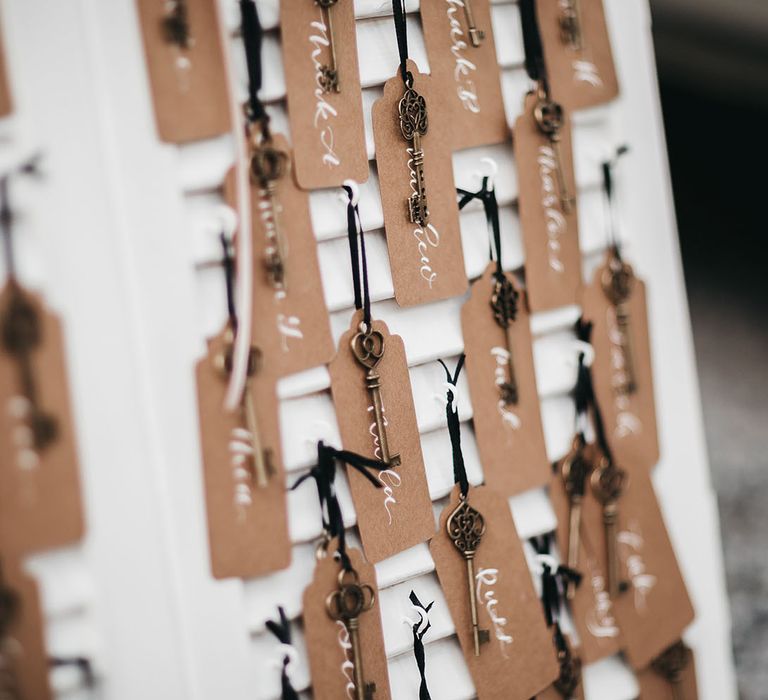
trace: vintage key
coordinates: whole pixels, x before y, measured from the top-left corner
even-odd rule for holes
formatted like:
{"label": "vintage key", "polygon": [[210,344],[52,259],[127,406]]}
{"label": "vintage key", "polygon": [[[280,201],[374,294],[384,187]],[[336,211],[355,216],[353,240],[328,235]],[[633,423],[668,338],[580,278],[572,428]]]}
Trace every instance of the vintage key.
{"label": "vintage key", "polygon": [[565,175],[561,150],[561,133],[564,121],[564,112],[562,106],[548,97],[540,91],[538,102],[534,108],[534,116],[539,129],[548,137],[554,155],[557,183],[563,213],[568,213],[572,211],[575,199],[569,190]]}
{"label": "vintage key", "polygon": [[580,0],[562,0],[560,4],[561,8],[561,12],[559,18],[560,36],[563,43],[567,44],[569,48],[575,51],[581,51],[583,48],[583,39],[580,6]]}
{"label": "vintage key", "polygon": [[601,282],[603,290],[609,300],[615,306],[616,319],[624,362],[624,372],[625,380],[623,386],[618,388],[624,393],[630,394],[635,392],[637,388],[631,339],[629,307],[627,303],[631,295],[635,279],[631,266],[623,261],[614,253],[611,257],[602,275]]}
{"label": "vintage key", "polygon": [[31,432],[33,447],[39,451],[45,449],[55,440],[58,434],[58,423],[55,417],[40,408],[36,383],[32,366],[32,353],[40,346],[42,339],[39,319],[36,310],[20,289],[15,287],[10,300],[8,308],[2,322],[2,337],[4,349],[16,360],[19,371],[22,393],[28,403],[25,417]]}
{"label": "vintage key", "polygon": [[482,514],[470,506],[465,495],[460,495],[460,503],[450,515],[447,520],[446,525],[447,532],[454,545],[464,558],[466,562],[471,621],[473,631],[474,655],[479,657],[481,644],[490,642],[489,630],[479,628],[476,597],[475,592],[475,576],[474,559],[476,551],[485,532],[486,526]]}
{"label": "vintage key", "polygon": [[688,659],[687,648],[683,642],[679,641],[668,648],[661,654],[652,661],[651,666],[654,671],[668,681],[671,686],[674,700],[684,700],[684,696],[682,687],[683,673],[688,663]]}
{"label": "vintage key", "polygon": [[617,541],[618,501],[626,485],[629,476],[625,471],[603,458],[600,466],[592,472],[591,485],[596,498],[600,501],[603,507],[603,520],[605,531],[607,567],[607,586],[610,599],[615,599],[627,585],[620,581]]}
{"label": "vintage key", "polygon": [[380,448],[380,460],[391,467],[395,467],[401,464],[400,454],[390,454],[388,442],[384,409],[381,393],[381,378],[376,369],[384,354],[384,336],[378,331],[367,328],[361,322],[360,331],[351,338],[351,349],[357,361],[367,370],[365,378],[366,387],[370,394],[373,405],[375,419]]}
{"label": "vintage key", "polygon": [[[570,569],[577,570],[580,540],[580,530],[583,500],[585,493],[586,480],[591,469],[591,465],[584,455],[583,446],[579,437],[577,435],[571,451],[562,462],[561,473],[566,493],[569,500],[569,526],[567,564]],[[567,599],[573,599],[576,592],[576,583],[569,578],[566,589]]]}
{"label": "vintage key", "polygon": [[376,689],[375,683],[366,683],[364,679],[363,660],[359,636],[359,617],[363,613],[371,610],[375,604],[375,593],[373,587],[368,584],[360,584],[358,573],[353,569],[341,569],[338,578],[339,588],[330,593],[326,599],[326,611],[332,620],[342,622],[347,629],[351,643],[354,668],[355,700],[373,700]]}
{"label": "vintage key", "polygon": [[186,0],[165,0],[164,5],[164,13],[161,23],[162,32],[166,41],[177,46],[182,49],[189,49],[193,44],[190,32],[188,7]]}
{"label": "vintage key", "polygon": [[518,293],[507,277],[503,275],[496,278],[490,303],[497,324],[504,329],[505,333],[506,348],[508,356],[508,381],[499,385],[502,400],[508,405],[517,404],[519,399],[519,393],[516,378],[513,358],[512,325],[516,317],[517,311]]}
{"label": "vintage key", "polygon": [[277,182],[289,172],[290,162],[287,153],[272,146],[268,143],[254,144],[251,162],[251,176],[266,194],[269,199],[271,214],[271,223],[267,218],[266,228],[268,243],[265,253],[265,267],[272,286],[277,290],[286,291],[286,279],[285,275],[288,252],[287,240],[281,225],[282,208],[277,196]]}
{"label": "vintage key", "polygon": [[428,117],[425,99],[411,87],[407,88],[399,103],[399,113],[401,133],[406,141],[412,142],[412,182],[412,186],[415,190],[408,199],[409,218],[411,223],[421,226],[426,226],[429,221],[429,214],[424,174],[424,155],[421,144],[421,137],[427,133],[428,125]]}
{"label": "vintage key", "polygon": [[486,36],[484,30],[479,30],[476,26],[472,9],[472,0],[464,0],[463,4],[464,6],[465,16],[468,28],[468,32],[471,42],[474,47],[479,47]]}
{"label": "vintage key", "polygon": [[580,659],[574,656],[567,641],[564,640],[564,645],[562,649],[558,649],[557,656],[560,672],[558,678],[554,681],[553,686],[563,698],[569,700],[574,697],[581,682],[582,663]]}
{"label": "vintage key", "polygon": [[330,57],[330,64],[323,64],[320,69],[319,83],[322,90],[327,93],[332,92],[340,93],[340,85],[335,47],[333,24],[333,7],[339,0],[314,0],[316,4],[320,6],[323,16],[323,20],[327,27]]}

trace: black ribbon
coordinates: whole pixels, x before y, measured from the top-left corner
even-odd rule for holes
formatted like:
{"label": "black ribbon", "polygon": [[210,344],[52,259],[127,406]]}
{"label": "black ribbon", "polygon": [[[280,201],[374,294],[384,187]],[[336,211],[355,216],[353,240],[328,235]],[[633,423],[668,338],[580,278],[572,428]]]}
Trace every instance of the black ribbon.
{"label": "black ribbon", "polygon": [[15,175],[20,174],[39,175],[39,168],[40,154],[36,154],[19,165],[3,173],[0,177],[0,232],[2,233],[4,254],[7,275],[10,280],[15,279],[15,260],[13,244],[13,230],[14,216],[10,201],[10,181]]}
{"label": "black ribbon", "polygon": [[89,689],[94,689],[96,685],[96,678],[92,662],[89,658],[81,656],[67,657],[60,657],[54,656],[48,658],[48,663],[51,668],[72,667],[78,669],[84,686]]}
{"label": "black ribbon", "polygon": [[371,305],[370,301],[365,237],[363,232],[358,205],[353,203],[353,189],[346,185],[342,187],[348,195],[347,214],[348,238],[354,290],[355,306],[357,310],[363,309],[363,320],[367,329],[371,330]]}
{"label": "black ribbon", "polygon": [[[542,562],[542,574],[541,578],[542,588],[542,603],[548,628],[556,625],[562,607],[563,595],[569,582],[573,582],[577,587],[581,584],[582,577],[580,573],[562,564],[554,571],[547,563]],[[529,542],[536,552],[542,556],[550,553],[550,536],[546,534],[542,536],[529,538]]]}
{"label": "black ribbon", "polygon": [[412,87],[413,81],[413,75],[407,70],[408,48],[408,43],[406,17],[404,5],[404,0],[392,0],[393,14],[400,61],[400,70],[402,81],[408,88]]}
{"label": "black ribbon", "polygon": [[628,152],[629,148],[626,144],[617,148],[615,155],[612,159],[607,160],[602,163],[603,189],[606,199],[608,211],[609,227],[609,246],[613,251],[617,258],[621,259],[618,241],[616,233],[614,214],[614,206],[613,195],[614,191],[613,182],[613,169],[619,157]]}
{"label": "black ribbon", "polygon": [[[414,648],[414,655],[420,676],[419,700],[431,700],[425,673],[425,651],[423,638],[427,632],[431,627],[431,623],[428,618],[428,614],[435,601],[429,603],[426,607],[422,604],[413,590],[410,593],[409,598],[413,605],[419,609],[419,621],[413,624],[412,628]],[[427,624],[422,629],[421,626],[426,618]]]}
{"label": "black ribbon", "polygon": [[[279,621],[267,620],[265,624],[268,630],[284,645],[292,645],[290,624],[283,608],[278,606]],[[292,685],[287,673],[287,668],[291,658],[286,654],[283,658],[283,664],[281,676],[281,700],[299,700],[299,695]]]}
{"label": "black ribbon", "polygon": [[263,104],[259,98],[258,93],[262,86],[262,59],[261,52],[262,48],[263,32],[254,0],[240,0],[241,28],[246,57],[248,76],[248,101],[246,109],[246,116],[249,122],[262,122],[265,129],[269,119]]}
{"label": "black ribbon", "polygon": [[233,333],[237,331],[238,322],[236,310],[234,290],[235,264],[231,249],[230,243],[225,234],[221,233],[220,238],[223,254],[222,261],[225,277],[227,307],[229,320]]}
{"label": "black ribbon", "polygon": [[494,187],[489,189],[489,177],[483,177],[481,189],[475,193],[457,187],[457,194],[459,195],[458,206],[461,211],[470,201],[477,199],[483,204],[488,227],[492,237],[489,256],[491,260],[496,262],[495,277],[500,281],[504,276],[501,258],[501,241],[499,215],[499,210]]}
{"label": "black ribbon", "polygon": [[317,465],[293,484],[290,490],[294,490],[309,478],[315,479],[321,508],[321,514],[324,531],[329,538],[338,538],[338,551],[343,567],[347,570],[351,570],[351,563],[346,552],[345,531],[343,519],[335,488],[336,464],[342,462],[359,472],[377,488],[381,488],[382,484],[369,470],[383,471],[392,467],[384,462],[348,451],[335,449],[319,441]]}
{"label": "black ribbon", "polygon": [[[461,495],[466,496],[468,492],[469,486],[461,445],[460,424],[458,410],[453,411],[454,393],[449,387],[446,396],[446,418],[452,446],[454,478],[454,482],[460,485]],[[437,360],[445,370],[448,383],[455,387],[459,376],[464,364],[466,355],[462,353],[458,362],[453,376],[446,365],[442,360]]]}
{"label": "black ribbon", "polygon": [[535,82],[541,83],[546,95],[549,91],[543,47],[539,27],[536,8],[536,0],[519,0],[525,57],[525,66],[527,74]]}

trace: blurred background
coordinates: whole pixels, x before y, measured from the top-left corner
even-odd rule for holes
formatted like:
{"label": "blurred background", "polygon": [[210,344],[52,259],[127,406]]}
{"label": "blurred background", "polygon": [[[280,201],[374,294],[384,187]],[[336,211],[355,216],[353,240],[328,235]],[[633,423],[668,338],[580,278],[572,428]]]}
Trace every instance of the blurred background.
{"label": "blurred background", "polygon": [[766,174],[768,107],[768,0],[652,0],[654,37],[671,170],[688,297],[690,305],[713,481],[717,489],[733,627],[733,644],[742,700],[768,699],[768,557],[765,550],[768,521],[768,349],[766,246]]}

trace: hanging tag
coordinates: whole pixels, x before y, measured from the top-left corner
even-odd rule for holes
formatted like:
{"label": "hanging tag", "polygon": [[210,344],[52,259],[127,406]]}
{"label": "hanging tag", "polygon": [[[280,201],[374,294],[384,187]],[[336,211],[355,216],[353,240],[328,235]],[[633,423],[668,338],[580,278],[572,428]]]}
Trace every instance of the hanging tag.
{"label": "hanging tag", "polygon": [[691,649],[681,642],[677,642],[664,652],[652,662],[650,666],[636,674],[640,689],[638,700],[698,700],[698,691],[696,677],[695,657]]}
{"label": "hanging tag", "polygon": [[[494,290],[495,263],[490,263],[481,278],[472,284],[469,298],[462,308],[461,317],[466,356],[466,371],[472,400],[474,428],[486,483],[504,496],[510,496],[549,483],[550,467],[546,453],[534,367],[529,316],[525,296],[511,275],[506,275],[518,295],[516,316],[509,326],[509,339],[512,347],[507,348],[507,331],[495,321],[491,300]],[[513,379],[516,395],[511,397],[509,384]]]}
{"label": "hanging tag", "polygon": [[[433,82],[446,96],[447,119],[452,126],[450,147],[454,150],[503,142],[509,138],[509,128],[507,124],[501,90],[500,75],[493,32],[489,0],[467,0],[462,8],[461,2],[423,2],[420,7],[424,39]],[[471,16],[471,27],[468,21]]]}
{"label": "hanging tag", "polygon": [[[658,462],[659,454],[648,324],[645,284],[632,273],[631,267],[622,262],[612,263],[613,257],[609,252],[604,263],[597,270],[590,285],[585,289],[583,299],[583,317],[593,323],[591,341],[595,354],[592,369],[595,395],[604,420],[607,440],[616,461],[631,471],[638,469],[651,469]],[[619,264],[615,272],[623,277],[614,286],[627,288],[621,293],[627,300],[616,305],[611,297],[612,264]]]}
{"label": "hanging tag", "polygon": [[229,109],[228,82],[225,69],[215,0],[136,0],[155,111],[155,118],[160,140],[173,143],[184,143],[213,137],[231,130]]}
{"label": "hanging tag", "polygon": [[[389,256],[396,301],[402,306],[411,306],[461,295],[467,287],[454,183],[450,134],[450,125],[446,120],[446,98],[428,74],[419,73],[415,63],[408,61],[408,69],[413,76],[413,90],[407,91],[399,74],[385,82],[383,97],[373,105],[373,126],[376,149],[376,158]],[[401,120],[406,124],[406,133],[415,138],[406,139],[401,128]]]}
{"label": "hanging tag", "polygon": [[76,446],[62,333],[59,320],[45,305],[40,296],[8,282],[0,294],[0,323],[3,337],[0,343],[0,533],[4,550],[24,553],[54,548],[79,541],[84,529]]}
{"label": "hanging tag", "polygon": [[[535,592],[523,550],[506,500],[487,487],[470,488],[467,498],[468,507],[480,513],[486,526],[473,557],[474,573],[471,590],[469,586],[468,563],[449,535],[447,525],[450,517],[460,504],[460,489],[456,485],[441,515],[439,528],[430,544],[430,549],[463,653],[479,697],[485,700],[527,700],[550,685],[558,677],[559,671],[551,634],[546,625],[540,602]],[[480,640],[479,655],[475,655],[475,648],[470,599],[473,595],[475,599]],[[463,517],[461,524],[467,532],[472,530],[473,518]]]}
{"label": "hanging tag", "polygon": [[369,170],[364,131],[361,84],[359,74],[354,7],[352,2],[319,3],[310,1],[281,0],[280,7],[283,57],[291,134],[294,145],[295,178],[302,188],[310,189],[340,186],[347,178],[362,182],[367,181]]}
{"label": "hanging tag", "polygon": [[[286,487],[282,461],[278,411],[274,376],[257,371],[248,381],[257,429],[268,477],[265,485],[260,485],[254,462],[254,444],[245,405],[241,409],[230,413],[223,408],[227,379],[224,369],[224,356],[228,343],[226,330],[208,342],[208,353],[196,365],[199,416],[212,573],[215,578],[237,577],[246,578],[258,576],[287,567],[291,560],[291,546],[287,524]],[[243,401],[247,400],[248,387]]]}
{"label": "hanging tag", "polygon": [[[330,553],[335,551],[336,540],[332,540],[327,549],[328,554],[317,561],[312,582],[305,590],[303,597],[303,619],[313,694],[317,698],[345,698],[368,697],[355,694],[355,683],[353,638],[343,620],[337,618],[332,598],[340,589],[339,576],[342,564]],[[366,562],[359,550],[346,548],[359,586],[371,588],[364,591],[363,609],[357,617],[363,684],[375,684],[374,700],[389,700],[390,694],[387,661],[383,638],[379,596],[374,566]],[[329,606],[334,616],[329,613]]]}
{"label": "hanging tag", "polygon": [[[358,336],[363,315],[361,311],[356,311],[352,318],[350,329],[340,339],[337,353],[329,367],[332,395],[344,449],[391,463],[392,467],[375,475],[384,488],[373,489],[367,479],[352,469],[347,471],[364,551],[368,560],[375,563],[429,539],[434,534],[434,517],[428,488],[403,341],[399,336],[390,334],[385,322],[374,320],[371,342]],[[376,400],[372,388],[378,384],[383,431],[386,442],[382,443],[376,416]]]}
{"label": "hanging tag", "polygon": [[0,117],[4,117],[11,113],[13,109],[13,103],[11,89],[8,77],[5,55],[4,43],[0,26]]}
{"label": "hanging tag", "polygon": [[559,0],[555,2],[537,2],[537,10],[542,41],[553,97],[569,109],[583,109],[610,101],[618,95],[619,89],[602,0]]}
{"label": "hanging tag", "polygon": [[[270,373],[280,377],[325,364],[332,358],[334,347],[317,256],[317,244],[311,224],[308,194],[298,188],[291,175],[287,172],[274,182],[272,194],[252,177],[251,187],[253,262],[252,337],[254,343],[263,353],[265,365]],[[287,162],[291,162],[292,152],[285,138],[279,134],[273,136],[271,148],[286,154]],[[234,170],[230,170],[225,185],[225,198],[232,203],[236,200]]]}
{"label": "hanging tag", "polygon": [[[519,212],[525,251],[526,286],[531,311],[541,311],[579,302],[581,291],[581,261],[571,139],[570,120],[567,113],[563,113],[558,146],[554,144],[538,126],[534,113],[538,98],[534,92],[525,96],[523,113],[516,120],[514,130],[514,147],[517,164],[519,192]],[[563,202],[557,169],[561,169],[566,189],[574,198],[569,211]]]}
{"label": "hanging tag", "polygon": [[19,560],[5,556],[0,560],[0,582],[5,590],[1,592],[4,617],[12,615],[7,630],[0,639],[0,697],[47,700],[53,697],[49,684],[49,666],[43,630],[44,621],[40,606],[38,588],[34,580],[23,571]]}

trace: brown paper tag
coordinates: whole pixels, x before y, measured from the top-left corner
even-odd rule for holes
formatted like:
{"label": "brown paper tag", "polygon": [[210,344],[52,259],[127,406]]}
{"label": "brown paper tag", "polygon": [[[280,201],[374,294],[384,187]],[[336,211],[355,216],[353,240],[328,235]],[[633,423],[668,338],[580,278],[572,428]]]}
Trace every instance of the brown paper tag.
{"label": "brown paper tag", "polygon": [[182,143],[213,137],[231,130],[227,77],[224,64],[215,0],[186,0],[190,40],[188,49],[168,40],[164,33],[163,21],[166,17],[165,3],[154,0],[136,0],[154,104],[156,123],[160,139],[167,142]]}
{"label": "brown paper tag", "polygon": [[12,94],[10,84],[8,77],[4,45],[1,27],[0,29],[0,117],[6,116],[12,112],[13,106]]}
{"label": "brown paper tag", "polygon": [[[348,178],[361,182],[367,180],[369,169],[365,142],[361,90],[358,62],[354,8],[352,2],[339,2],[324,10],[316,2],[297,2],[293,0],[281,0],[280,6],[283,58],[291,133],[294,145],[295,178],[301,187],[308,189],[339,186]],[[330,65],[331,22],[339,86],[339,91],[324,91],[322,85],[322,67]]]}
{"label": "brown paper tag", "polygon": [[15,596],[18,607],[16,616],[9,626],[8,634],[0,640],[0,690],[9,697],[33,700],[47,700],[52,698],[48,675],[49,665],[46,651],[43,628],[43,617],[40,607],[38,588],[34,580],[24,573],[18,560],[4,556],[0,562],[0,580]]}
{"label": "brown paper tag", "polygon": [[580,109],[597,105],[610,101],[618,95],[619,89],[606,22],[602,0],[574,0],[573,4],[578,6],[577,14],[580,19],[582,38],[581,48],[571,46],[561,38],[560,19],[563,15],[564,1],[546,0],[537,4],[538,18],[551,90],[554,98],[568,109]]}
{"label": "brown paper tag", "polygon": [[446,532],[447,521],[460,502],[458,485],[441,513],[439,530],[430,543],[430,550],[463,653],[479,697],[483,700],[527,700],[550,685],[560,675],[551,634],[546,625],[540,602],[535,592],[526,560],[506,499],[485,486],[470,488],[467,504],[482,514],[487,526],[474,556],[475,579],[472,594],[476,597],[479,627],[490,632],[490,640],[480,646],[480,655],[475,657],[468,588],[468,571],[466,561]]}
{"label": "brown paper tag", "polygon": [[[326,607],[327,598],[339,589],[340,563],[331,555],[318,559],[312,582],[305,590],[303,597],[303,615],[306,645],[312,681],[313,696],[319,699],[354,698],[353,652],[350,636],[343,622],[331,618]],[[363,666],[363,678],[365,683],[375,683],[375,700],[389,700],[390,694],[387,661],[383,637],[379,597],[374,566],[366,562],[359,550],[347,548],[347,553],[362,585],[366,584],[372,587],[375,603],[371,609],[361,613],[359,617],[359,635]],[[334,551],[333,540],[327,551]]]}
{"label": "brown paper tag", "polygon": [[[680,637],[684,629],[694,619],[694,612],[648,473],[638,470],[630,475],[619,501],[617,543],[621,581],[626,582],[629,588],[612,602],[623,638],[622,648],[631,666],[636,669],[644,668],[657,655]],[[585,500],[583,527],[588,541],[594,545],[596,559],[602,572],[606,570],[605,537],[601,505],[591,493]]]}
{"label": "brown paper tag", "polygon": [[502,95],[489,0],[472,0],[471,7],[477,29],[485,33],[479,46],[473,46],[469,33],[464,10],[459,2],[423,2],[420,7],[424,37],[433,83],[447,95],[446,106],[451,127],[451,148],[455,150],[507,141],[509,135]]}
{"label": "brown paper tag", "polygon": [[[325,364],[332,358],[334,349],[317,256],[317,244],[311,224],[308,194],[298,188],[291,176],[283,176],[276,184],[276,200],[281,210],[278,214],[279,227],[286,241],[287,255],[285,261],[285,284],[283,288],[273,287],[266,264],[268,247],[274,247],[272,209],[270,196],[253,181],[251,187],[253,264],[252,325],[252,342],[261,349],[269,373],[280,377]],[[234,171],[230,171],[225,186],[227,201],[235,203]],[[273,146],[292,155],[285,137],[279,134],[273,136]]]}
{"label": "brown paper tag", "polygon": [[241,411],[229,412],[223,408],[227,379],[221,371],[218,358],[225,348],[225,331],[209,341],[207,355],[198,362],[196,368],[199,416],[212,573],[215,578],[259,576],[288,566],[291,559],[291,545],[288,532],[285,477],[282,462],[278,413],[274,377],[257,372],[250,382],[262,446],[271,451],[274,470],[266,487],[259,487],[242,459],[248,447],[249,438]]}
{"label": "brown paper tag", "polygon": [[[383,335],[384,353],[375,370],[380,376],[381,393],[386,423],[386,434],[391,456],[399,453],[401,464],[377,474],[383,488],[377,489],[363,476],[354,470],[347,471],[364,551],[369,561],[377,562],[429,539],[434,534],[434,519],[424,465],[403,341],[398,335],[390,335],[385,322],[373,320],[373,330]],[[344,448],[369,457],[382,458],[371,393],[366,389],[366,370],[357,360],[351,348],[351,339],[357,334],[363,313],[359,311],[353,315],[350,328],[340,339],[338,352],[329,367],[332,395],[341,437]]]}
{"label": "brown paper tag", "polygon": [[428,118],[427,133],[420,139],[424,155],[424,176],[430,219],[426,226],[410,223],[408,201],[415,189],[416,179],[412,164],[413,143],[403,138],[400,126],[399,104],[405,90],[399,73],[385,83],[383,96],[373,105],[373,125],[378,173],[389,256],[396,301],[402,306],[411,306],[456,296],[465,292],[468,283],[465,271],[453,174],[451,143],[445,101],[447,97],[429,75],[420,73],[413,61],[408,61],[408,68],[414,76],[414,90],[425,99]]}
{"label": "brown paper tag", "polygon": [[641,671],[636,674],[640,689],[638,700],[698,700],[698,691],[696,677],[695,658],[692,650],[686,647],[682,661],[683,666],[677,683],[673,683],[651,666]]}
{"label": "brown paper tag", "polygon": [[[555,152],[548,138],[538,127],[534,115],[537,96],[530,92],[525,98],[523,112],[516,120],[514,130],[514,145],[519,185],[519,212],[525,251],[525,271],[529,305],[532,311],[541,311],[579,302],[581,293],[581,257],[579,245],[577,205],[575,199],[569,214],[563,211],[558,184]],[[569,193],[575,198],[576,194],[571,145],[570,120],[566,112],[561,133],[560,152],[563,174]]]}
{"label": "brown paper tag", "polygon": [[630,297],[626,303],[629,317],[629,343],[634,389],[631,393],[626,390],[628,376],[625,355],[622,346],[622,334],[617,321],[616,307],[610,302],[603,289],[602,282],[607,266],[607,260],[596,272],[590,285],[583,292],[583,314],[585,319],[593,322],[591,341],[595,354],[592,370],[596,397],[606,429],[606,436],[616,462],[631,471],[638,469],[651,469],[658,461],[659,453],[645,288],[644,282],[635,277]]}
{"label": "brown paper tag", "polygon": [[[64,352],[65,348],[59,320],[44,304],[40,296],[21,288],[20,292],[35,312],[40,335],[40,343],[30,353],[31,369],[39,410],[55,422],[55,434],[49,443],[39,448],[34,446],[30,425],[33,414],[23,388],[21,371],[16,359],[8,353],[4,345],[0,345],[0,515],[0,535],[4,551],[31,552],[54,548],[75,542],[81,538],[84,528],[76,444]],[[7,282],[0,296],[0,319],[5,319],[13,295],[12,284]]]}
{"label": "brown paper tag", "polygon": [[518,391],[517,404],[506,404],[501,397],[499,385],[508,381],[509,377],[506,331],[496,322],[490,303],[494,285],[495,263],[490,263],[481,278],[472,284],[469,298],[462,308],[461,317],[465,345],[467,377],[474,410],[474,428],[486,483],[505,497],[546,484],[549,480],[550,468],[546,453],[533,360],[532,339],[525,296],[513,279],[508,276],[518,293],[517,317],[510,327],[512,359]]}

